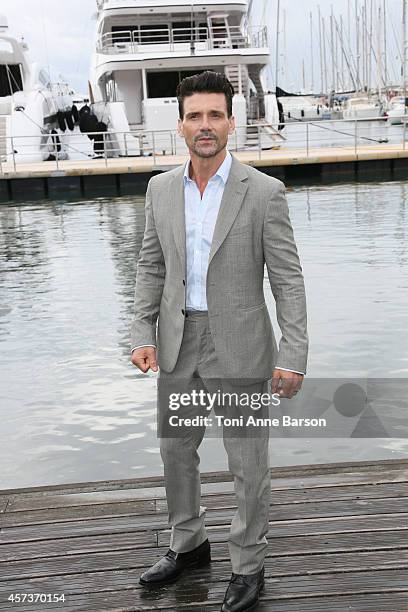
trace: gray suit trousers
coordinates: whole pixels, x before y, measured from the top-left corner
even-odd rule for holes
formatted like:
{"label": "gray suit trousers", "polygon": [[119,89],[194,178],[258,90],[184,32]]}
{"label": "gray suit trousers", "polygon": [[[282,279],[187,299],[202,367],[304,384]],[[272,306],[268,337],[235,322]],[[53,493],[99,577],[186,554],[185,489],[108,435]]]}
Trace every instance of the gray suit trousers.
{"label": "gray suit trousers", "polygon": [[[268,456],[269,431],[250,437],[241,430],[239,437],[231,437],[231,433],[223,426],[223,441],[228,457],[228,465],[234,479],[237,510],[232,520],[228,543],[233,573],[250,574],[259,571],[263,564],[267,546],[266,535],[268,531],[270,491],[270,476]],[[184,429],[182,434],[178,433],[176,437],[162,437],[160,443],[161,456],[163,461],[169,522],[172,529],[170,547],[177,552],[186,552],[200,545],[207,537],[205,526],[205,508],[200,505],[201,491],[198,448],[204,436],[206,429],[204,425]],[[219,388],[220,370],[206,313],[196,312],[186,317],[182,343],[176,366],[172,372],[160,371],[158,383],[158,415],[168,408],[168,397],[159,391],[179,378],[185,392],[203,389],[210,393]],[[257,380],[240,387],[240,392],[255,393],[266,393],[268,389],[268,380]],[[188,416],[194,416],[195,407],[188,407]],[[218,406],[214,412],[221,414],[224,408]]]}

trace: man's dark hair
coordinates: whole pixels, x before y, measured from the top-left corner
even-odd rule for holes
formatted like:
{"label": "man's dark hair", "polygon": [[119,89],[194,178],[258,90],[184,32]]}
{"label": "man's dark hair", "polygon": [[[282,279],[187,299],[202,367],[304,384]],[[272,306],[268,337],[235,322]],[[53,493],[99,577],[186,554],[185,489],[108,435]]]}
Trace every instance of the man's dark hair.
{"label": "man's dark hair", "polygon": [[179,84],[176,91],[178,102],[179,113],[180,119],[183,119],[184,113],[183,103],[184,98],[200,92],[213,93],[222,93],[226,96],[227,112],[229,118],[232,114],[232,99],[234,94],[234,90],[233,86],[224,74],[213,71],[206,71],[184,78]]}

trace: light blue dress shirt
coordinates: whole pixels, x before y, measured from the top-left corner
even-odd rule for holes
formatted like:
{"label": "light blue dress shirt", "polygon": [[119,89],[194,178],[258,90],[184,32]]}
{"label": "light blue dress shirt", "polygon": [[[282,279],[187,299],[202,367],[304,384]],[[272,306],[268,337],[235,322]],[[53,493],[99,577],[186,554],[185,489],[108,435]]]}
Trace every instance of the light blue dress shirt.
{"label": "light blue dress shirt", "polygon": [[226,157],[216,172],[209,180],[206,186],[202,197],[195,181],[189,178],[190,160],[186,163],[184,171],[184,183],[187,270],[186,289],[186,309],[207,310],[206,283],[209,257],[215,225],[225,187],[230,171],[232,160],[231,154],[227,151]]}

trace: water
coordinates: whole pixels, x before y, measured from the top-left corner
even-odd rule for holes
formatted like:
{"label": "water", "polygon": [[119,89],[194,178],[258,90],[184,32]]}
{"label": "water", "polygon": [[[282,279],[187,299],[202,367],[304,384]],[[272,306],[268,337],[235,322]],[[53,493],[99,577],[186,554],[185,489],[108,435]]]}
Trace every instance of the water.
{"label": "water", "polygon": [[[75,202],[42,202],[0,206],[0,266],[1,280],[0,311],[1,465],[0,488],[135,477],[163,473],[155,430],[155,376],[139,374],[129,361],[129,336],[137,255],[142,239],[144,221],[143,198],[128,197]],[[288,199],[307,286],[311,347],[308,375],[318,377],[365,376],[404,377],[408,376],[407,243],[407,210],[408,182],[349,184],[288,190]],[[271,440],[271,465],[388,458],[406,456],[408,440],[280,439]],[[219,439],[207,439],[202,446],[202,470],[227,469],[223,446]],[[266,282],[267,300],[273,314],[272,299]]]}

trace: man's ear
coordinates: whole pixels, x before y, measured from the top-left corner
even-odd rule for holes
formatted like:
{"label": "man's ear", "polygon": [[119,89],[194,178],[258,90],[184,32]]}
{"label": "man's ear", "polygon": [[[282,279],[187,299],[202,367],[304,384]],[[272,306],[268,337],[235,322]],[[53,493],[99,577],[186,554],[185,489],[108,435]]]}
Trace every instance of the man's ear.
{"label": "man's ear", "polygon": [[229,134],[230,134],[234,133],[235,129],[235,117],[232,115],[229,119]]}
{"label": "man's ear", "polygon": [[182,124],[182,120],[179,118],[178,117],[177,127],[177,131],[179,136],[183,136]]}

